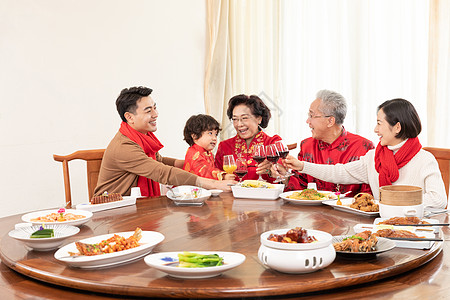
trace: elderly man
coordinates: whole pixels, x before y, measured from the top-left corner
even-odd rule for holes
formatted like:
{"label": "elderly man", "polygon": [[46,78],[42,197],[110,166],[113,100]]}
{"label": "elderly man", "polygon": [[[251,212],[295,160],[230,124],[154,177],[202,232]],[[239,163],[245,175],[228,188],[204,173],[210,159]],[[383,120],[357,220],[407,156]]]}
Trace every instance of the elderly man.
{"label": "elderly man", "polygon": [[105,151],[101,166],[97,185],[94,194],[99,195],[106,191],[110,193],[119,193],[123,195],[129,195],[132,187],[140,187],[143,196],[160,196],[159,183],[175,185],[194,185],[210,189],[215,188],[225,190],[230,190],[229,184],[233,184],[237,181],[226,180],[220,181],[200,177],[180,169],[184,161],[160,156],[159,151],[163,146],[153,133],[157,130],[157,121],[158,113],[155,102],[150,96],[152,89],[144,87],[134,87],[122,90],[116,101],[116,106],[122,121],[119,131],[112,140]]}
{"label": "elderly man", "polygon": [[[343,125],[347,110],[346,102],[343,96],[336,92],[326,90],[322,90],[317,93],[316,99],[311,103],[306,122],[311,129],[312,137],[303,140],[300,144],[300,151],[298,155],[299,160],[321,164],[330,164],[345,163],[357,160],[369,150],[375,148],[371,141],[360,136],[346,131]],[[332,183],[322,181],[305,174],[297,174],[288,181],[286,190],[297,190],[306,188],[308,183],[316,182],[318,190],[331,191],[337,191],[337,185]],[[353,196],[361,192],[372,193],[369,184],[363,184],[359,185],[340,185],[339,189],[342,194],[351,191],[347,196]]]}

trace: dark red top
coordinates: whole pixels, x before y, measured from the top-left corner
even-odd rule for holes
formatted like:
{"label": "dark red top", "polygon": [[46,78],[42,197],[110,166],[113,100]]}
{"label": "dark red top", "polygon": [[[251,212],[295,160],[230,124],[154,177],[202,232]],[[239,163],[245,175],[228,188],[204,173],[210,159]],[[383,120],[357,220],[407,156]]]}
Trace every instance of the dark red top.
{"label": "dark red top", "polygon": [[[215,158],[215,166],[221,170],[223,170],[223,159],[224,155],[233,155],[235,158],[242,157],[246,159],[248,168],[248,173],[243,178],[243,180],[251,180],[258,179],[259,176],[256,173],[256,167],[257,163],[252,158],[253,154],[254,146],[258,144],[267,145],[274,144],[276,141],[281,140],[281,137],[277,135],[271,137],[264,133],[265,132],[260,131],[253,139],[248,148],[245,140],[241,138],[237,134],[236,136],[223,141],[219,143],[218,149]],[[267,175],[263,175],[263,179],[269,180],[269,177]],[[275,180],[272,177],[271,181]]]}
{"label": "dark red top", "polygon": [[[359,160],[359,156],[364,156],[369,149],[374,149],[373,143],[369,140],[355,134],[349,133],[344,128],[342,133],[333,143],[329,144],[320,140],[317,140],[311,137],[304,140],[300,143],[300,151],[298,155],[298,159],[304,161],[319,164],[328,164],[333,165],[339,163],[345,164],[352,161]],[[291,177],[285,191],[306,189],[308,182],[316,182],[318,190],[329,191],[337,191],[337,185],[333,183],[325,182],[305,174],[298,173]],[[352,185],[339,185],[340,192],[344,193],[351,190],[353,192],[348,195],[349,197],[353,196],[360,192],[372,193],[369,184],[356,184]]]}

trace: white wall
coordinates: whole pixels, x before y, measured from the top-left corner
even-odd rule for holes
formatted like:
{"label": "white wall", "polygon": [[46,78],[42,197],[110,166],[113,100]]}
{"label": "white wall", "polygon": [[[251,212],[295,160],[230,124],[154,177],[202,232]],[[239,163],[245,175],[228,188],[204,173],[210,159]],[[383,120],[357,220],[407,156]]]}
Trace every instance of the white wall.
{"label": "white wall", "polygon": [[[157,135],[166,147],[160,152],[166,156],[183,158],[188,145],[182,140],[182,132],[186,119],[192,114],[204,112],[203,97],[204,62],[206,38],[205,0],[188,1],[178,0],[159,1],[155,0],[126,1],[112,0],[91,1],[83,0],[1,0],[0,5],[0,191],[0,217],[65,205],[61,163],[53,161],[52,154],[65,155],[81,149],[105,148],[119,128],[120,119],[115,109],[115,99],[122,88],[139,85],[144,85],[154,89],[152,96],[156,100],[160,114]],[[70,164],[73,204],[88,202],[84,163],[75,161]]]}

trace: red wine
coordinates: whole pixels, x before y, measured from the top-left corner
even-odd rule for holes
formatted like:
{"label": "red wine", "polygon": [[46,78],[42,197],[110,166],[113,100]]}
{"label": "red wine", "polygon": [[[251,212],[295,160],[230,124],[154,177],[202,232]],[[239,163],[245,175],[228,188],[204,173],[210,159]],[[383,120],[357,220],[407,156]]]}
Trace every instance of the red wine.
{"label": "red wine", "polygon": [[276,163],[278,161],[279,157],[280,156],[267,156],[267,160],[268,160],[273,163]]}
{"label": "red wine", "polygon": [[265,159],[267,157],[261,156],[253,156],[253,159],[258,163],[262,163]]}
{"label": "red wine", "polygon": [[290,151],[282,151],[280,152],[279,153],[281,158],[284,159],[286,158],[289,152]]}
{"label": "red wine", "polygon": [[239,178],[243,178],[248,172],[247,170],[237,170],[234,172]]}

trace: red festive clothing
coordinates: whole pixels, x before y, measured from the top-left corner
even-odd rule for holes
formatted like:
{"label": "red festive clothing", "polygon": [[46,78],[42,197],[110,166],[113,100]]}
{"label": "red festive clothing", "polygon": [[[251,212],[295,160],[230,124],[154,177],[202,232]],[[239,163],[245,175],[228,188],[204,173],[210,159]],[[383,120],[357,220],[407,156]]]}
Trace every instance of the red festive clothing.
{"label": "red festive clothing", "polygon": [[207,151],[202,147],[196,144],[192,145],[194,146],[189,147],[186,153],[185,157],[185,161],[183,167],[184,170],[202,177],[220,180],[222,179],[222,170],[214,167],[214,156],[211,152]]}
{"label": "red festive clothing", "polygon": [[[352,161],[359,160],[359,156],[364,156],[369,149],[374,149],[373,143],[369,140],[355,134],[349,133],[344,128],[342,133],[333,143],[329,144],[320,140],[317,140],[311,137],[302,141],[300,145],[300,151],[298,155],[298,160],[321,164],[328,164],[333,165],[339,163],[347,163]],[[291,177],[285,190],[301,190],[307,187],[308,182],[316,182],[318,190],[331,191],[337,191],[337,184],[322,181],[306,174],[297,173],[296,175]],[[361,192],[372,193],[369,184],[354,184],[352,185],[339,185],[340,192],[344,193],[348,191],[353,191],[346,196],[351,197]]]}
{"label": "red festive clothing", "polygon": [[[254,179],[258,179],[258,174],[256,174],[256,167],[257,163],[252,158],[255,145],[268,145],[273,144],[277,141],[281,140],[281,137],[277,135],[271,137],[264,133],[265,132],[260,131],[253,139],[248,148],[245,140],[241,138],[237,135],[229,139],[220,142],[218,148],[215,159],[215,166],[221,170],[223,170],[223,157],[226,155],[233,155],[235,159],[239,157],[242,157],[246,159],[248,169],[248,173],[243,178],[243,180]],[[263,175],[263,178],[267,180],[273,181],[275,179],[269,177],[268,175]]]}

